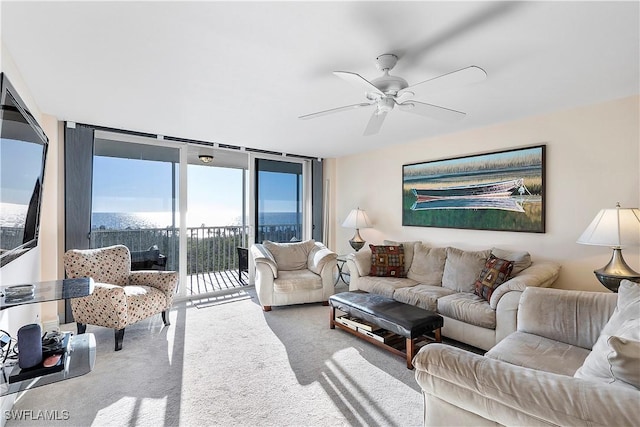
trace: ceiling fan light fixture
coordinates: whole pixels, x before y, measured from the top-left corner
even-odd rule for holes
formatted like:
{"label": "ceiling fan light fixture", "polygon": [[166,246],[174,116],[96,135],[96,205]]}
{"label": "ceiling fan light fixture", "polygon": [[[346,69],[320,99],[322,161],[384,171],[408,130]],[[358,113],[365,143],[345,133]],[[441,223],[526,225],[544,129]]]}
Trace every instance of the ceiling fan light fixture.
{"label": "ceiling fan light fixture", "polygon": [[202,154],[198,156],[201,162],[207,164],[212,163],[214,159],[214,156],[212,155]]}
{"label": "ceiling fan light fixture", "polygon": [[388,98],[383,98],[379,100],[378,107],[378,112],[381,113],[387,113],[391,111],[394,107],[396,102],[392,99],[394,98],[386,97]]}
{"label": "ceiling fan light fixture", "polygon": [[356,73],[347,71],[333,71],[334,75],[364,90],[368,103],[349,105],[300,116],[299,119],[309,119],[352,109],[376,106],[362,135],[368,136],[378,133],[387,114],[398,104],[399,110],[418,115],[445,121],[454,121],[465,117],[466,113],[448,108],[417,101],[411,98],[416,94],[412,91],[419,85],[424,91],[425,87],[439,87],[440,89],[478,82],[483,80],[488,76],[484,70],[476,66],[470,66],[419,82],[411,85],[402,77],[390,75],[389,71],[394,68],[399,56],[387,53],[377,57],[377,67],[384,75],[370,81]]}

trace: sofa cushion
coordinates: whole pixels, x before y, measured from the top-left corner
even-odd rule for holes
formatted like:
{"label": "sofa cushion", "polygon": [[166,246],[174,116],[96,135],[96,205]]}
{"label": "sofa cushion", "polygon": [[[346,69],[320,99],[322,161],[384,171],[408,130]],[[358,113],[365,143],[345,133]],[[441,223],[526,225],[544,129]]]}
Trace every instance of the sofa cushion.
{"label": "sofa cushion", "polygon": [[500,249],[495,247],[491,249],[491,254],[498,258],[505,259],[514,263],[513,268],[511,274],[515,275],[519,273],[532,265],[531,257],[529,253],[525,251],[512,251]]}
{"label": "sofa cushion", "polygon": [[417,285],[417,282],[407,278],[382,277],[372,276],[364,276],[359,278],[358,283],[358,289],[364,291],[381,295],[389,298],[393,298],[394,292],[398,289]]}
{"label": "sofa cushion", "polygon": [[[640,340],[640,285],[634,283],[624,279],[620,285],[618,292],[618,302],[613,314],[603,329],[591,352],[574,376],[578,378],[588,379],[631,388],[637,388],[640,362],[640,357],[638,353],[633,354],[633,350],[639,347],[633,343]],[[636,372],[630,375],[628,366],[634,366]]]}
{"label": "sofa cushion", "polygon": [[407,277],[408,277],[422,284],[436,286],[441,286],[447,254],[446,248],[430,248],[420,242],[414,246],[413,259]]}
{"label": "sofa cushion", "polygon": [[449,289],[438,286],[419,284],[418,285],[404,288],[397,288],[392,297],[397,301],[416,306],[431,311],[437,311],[437,300],[444,296],[454,294],[455,292]]}
{"label": "sofa cushion", "polygon": [[371,251],[371,268],[369,274],[370,276],[389,277],[405,277],[404,262],[404,248],[401,244],[396,246],[390,245],[382,245],[378,246],[369,244]]}
{"label": "sofa cushion", "polygon": [[447,256],[444,268],[442,282],[442,286],[458,292],[464,292],[473,293],[475,288],[475,282],[484,267],[486,261],[490,254],[490,250],[476,251],[466,251],[451,247],[446,248]]}
{"label": "sofa cushion", "polygon": [[517,331],[510,334],[487,352],[485,356],[512,364],[529,368],[563,375],[572,376],[582,364],[591,351],[581,347],[575,346],[537,335],[524,332]]}
{"label": "sofa cushion", "polygon": [[315,246],[315,241],[313,239],[302,242],[288,243],[278,243],[266,240],[262,245],[273,255],[279,271],[290,271],[306,269],[307,265],[308,256]]}
{"label": "sofa cushion", "polygon": [[310,271],[311,270],[304,270],[284,271],[280,271],[278,278],[274,280],[273,287],[274,292],[283,293],[288,293],[298,291],[306,291],[320,289],[322,288],[322,277]]}
{"label": "sofa cushion", "polygon": [[488,301],[489,301],[494,290],[508,279],[513,268],[513,263],[514,262],[494,257],[492,254],[486,261],[484,267],[475,283],[475,288],[474,293]]}
{"label": "sofa cushion", "polygon": [[408,273],[410,267],[412,263],[414,255],[414,245],[422,243],[419,241],[410,241],[400,242],[388,240],[384,240],[383,243],[385,245],[402,245],[404,249],[404,254],[405,274]]}
{"label": "sofa cushion", "polygon": [[495,310],[491,309],[488,302],[475,294],[462,292],[457,292],[450,295],[444,296],[437,300],[437,310],[441,315],[466,323],[488,329],[495,329],[496,325],[496,314]]}

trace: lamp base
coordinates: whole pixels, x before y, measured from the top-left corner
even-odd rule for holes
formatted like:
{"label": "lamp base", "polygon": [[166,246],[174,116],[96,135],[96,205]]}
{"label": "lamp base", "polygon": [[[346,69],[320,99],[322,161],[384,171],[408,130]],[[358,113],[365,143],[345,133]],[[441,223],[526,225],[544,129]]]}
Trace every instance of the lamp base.
{"label": "lamp base", "polygon": [[366,243],[364,239],[363,240],[359,233],[359,229],[356,229],[356,233],[355,234],[349,242],[351,246],[356,252],[360,250],[365,244]]}
{"label": "lamp base", "polygon": [[629,267],[622,256],[621,248],[614,248],[613,251],[612,257],[606,266],[600,269],[594,271],[594,273],[598,279],[602,284],[613,292],[617,292],[621,281],[625,279],[640,283],[640,274]]}

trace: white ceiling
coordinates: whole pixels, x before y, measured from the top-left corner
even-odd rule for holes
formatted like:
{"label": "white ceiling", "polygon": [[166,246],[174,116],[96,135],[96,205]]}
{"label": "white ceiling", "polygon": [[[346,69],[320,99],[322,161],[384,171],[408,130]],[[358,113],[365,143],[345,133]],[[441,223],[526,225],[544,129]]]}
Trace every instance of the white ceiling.
{"label": "white ceiling", "polygon": [[[9,51],[40,109],[62,120],[317,157],[337,157],[381,147],[640,93],[640,2],[390,2],[17,2],[1,1],[2,43]],[[443,123],[395,109],[389,114],[378,136],[361,136],[372,110],[366,109],[351,110],[310,120],[298,120],[299,115],[365,101],[363,92],[331,74],[333,70],[353,71],[370,80],[382,75],[375,67],[375,58],[382,53],[396,53],[400,59],[392,74],[402,76],[411,84],[471,65],[482,67],[489,74],[487,80],[473,85],[428,93],[417,91],[414,99],[466,112],[468,117],[458,123]]]}

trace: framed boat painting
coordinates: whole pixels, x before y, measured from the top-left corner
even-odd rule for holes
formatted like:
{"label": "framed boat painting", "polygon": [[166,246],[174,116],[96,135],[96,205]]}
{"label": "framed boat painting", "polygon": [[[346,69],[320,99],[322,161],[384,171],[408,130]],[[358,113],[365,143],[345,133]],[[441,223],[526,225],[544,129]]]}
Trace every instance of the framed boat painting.
{"label": "framed boat painting", "polygon": [[403,165],[402,214],[403,226],[414,226],[545,233],[545,145],[530,147],[470,156]]}

